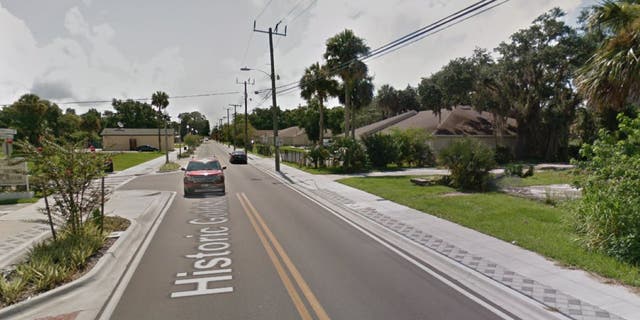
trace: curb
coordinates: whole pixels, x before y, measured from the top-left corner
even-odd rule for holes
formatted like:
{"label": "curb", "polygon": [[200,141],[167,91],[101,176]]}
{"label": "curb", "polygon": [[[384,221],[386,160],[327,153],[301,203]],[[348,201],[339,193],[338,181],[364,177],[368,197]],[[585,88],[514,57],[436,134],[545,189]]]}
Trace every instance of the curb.
{"label": "curb", "polygon": [[[66,294],[75,289],[83,287],[95,280],[100,280],[99,275],[111,268],[117,268],[116,263],[120,257],[125,257],[126,265],[123,271],[126,271],[133,256],[129,257],[123,255],[119,256],[115,253],[133,237],[137,236],[143,240],[144,235],[143,225],[136,220],[145,220],[146,215],[154,208],[159,208],[151,220],[153,222],[157,216],[173,199],[174,191],[169,193],[159,207],[155,204],[150,206],[136,219],[130,220],[131,224],[128,229],[124,231],[122,236],[116,241],[89,272],[77,279],[54,289],[38,295],[32,298],[4,308],[0,310],[0,318],[6,318],[19,317],[22,312],[34,309]],[[136,245],[136,249],[142,245],[143,241]],[[100,301],[101,308],[106,301]],[[88,310],[87,307],[82,310]]]}

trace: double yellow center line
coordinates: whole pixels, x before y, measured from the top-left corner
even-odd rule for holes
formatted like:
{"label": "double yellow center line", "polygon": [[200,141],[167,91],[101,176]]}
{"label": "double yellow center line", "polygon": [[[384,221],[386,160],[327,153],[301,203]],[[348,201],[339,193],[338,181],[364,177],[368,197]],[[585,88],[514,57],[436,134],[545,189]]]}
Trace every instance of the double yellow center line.
{"label": "double yellow center line", "polygon": [[330,319],[321,305],[309,287],[278,241],[266,224],[261,216],[244,193],[238,193],[237,197],[256,232],[267,253],[297,310],[303,320],[309,320],[314,319],[303,301],[294,284],[295,283],[310,305],[317,319],[322,320],[328,320]]}

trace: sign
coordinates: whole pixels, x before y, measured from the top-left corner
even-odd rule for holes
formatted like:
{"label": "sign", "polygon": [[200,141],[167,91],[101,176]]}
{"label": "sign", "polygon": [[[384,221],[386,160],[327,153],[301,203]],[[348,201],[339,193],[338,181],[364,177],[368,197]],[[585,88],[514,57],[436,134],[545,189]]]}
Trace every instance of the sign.
{"label": "sign", "polygon": [[9,159],[0,159],[0,186],[7,186],[26,185],[28,184],[27,175],[27,164],[24,158],[11,158]]}
{"label": "sign", "polygon": [[17,133],[16,129],[14,129],[0,128],[0,135],[16,135]]}

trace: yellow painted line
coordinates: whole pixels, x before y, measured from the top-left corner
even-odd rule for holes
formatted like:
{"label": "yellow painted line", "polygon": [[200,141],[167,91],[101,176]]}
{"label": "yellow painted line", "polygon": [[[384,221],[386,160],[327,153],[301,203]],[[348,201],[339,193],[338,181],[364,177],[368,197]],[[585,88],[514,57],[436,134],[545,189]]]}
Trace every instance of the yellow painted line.
{"label": "yellow painted line", "polygon": [[312,317],[304,304],[300,296],[296,290],[291,280],[285,271],[281,263],[278,259],[273,249],[266,238],[263,232],[257,224],[255,219],[252,215],[248,205],[245,202],[247,197],[243,194],[236,194],[245,212],[249,219],[274,266],[290,297],[295,307],[303,320],[312,320]]}
{"label": "yellow painted line", "polygon": [[296,282],[317,316],[321,320],[329,320],[330,318],[306,282],[301,275],[276,238],[267,226],[262,217],[248,199],[244,193],[240,194],[245,200],[250,209],[255,216],[273,245]]}

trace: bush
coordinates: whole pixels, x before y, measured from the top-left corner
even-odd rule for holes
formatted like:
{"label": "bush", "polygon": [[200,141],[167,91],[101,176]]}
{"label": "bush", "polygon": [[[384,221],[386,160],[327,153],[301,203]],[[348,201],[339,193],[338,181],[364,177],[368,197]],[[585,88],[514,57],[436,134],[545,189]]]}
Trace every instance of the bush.
{"label": "bush", "polygon": [[577,231],[581,236],[581,240],[588,249],[600,251],[619,259],[636,265],[640,264],[640,117],[632,119],[619,114],[618,119],[620,123],[618,132],[612,133],[601,130],[596,141],[591,145],[585,144],[580,151],[580,155],[587,160],[574,162],[582,172],[586,174],[586,178],[577,183],[582,189],[583,197],[578,200],[572,211],[572,221]]}
{"label": "bush", "polygon": [[363,169],[367,160],[367,157],[364,149],[360,143],[354,139],[348,137],[345,137],[337,139],[331,148],[331,152],[337,160],[342,161],[342,165],[345,172],[355,172]]}
{"label": "bush", "polygon": [[315,166],[313,167],[318,168],[319,165],[324,167],[325,160],[329,158],[330,154],[328,150],[321,146],[315,146],[304,156]]}
{"label": "bush", "polygon": [[454,187],[467,190],[485,190],[489,181],[489,172],[495,164],[494,153],[490,148],[475,140],[466,138],[454,142],[449,146],[441,151],[440,155],[441,163],[449,169],[451,173],[451,180]]}
{"label": "bush", "polygon": [[362,140],[367,152],[368,158],[374,168],[386,168],[389,163],[396,162],[399,158],[399,154],[397,146],[394,142],[394,140],[392,136],[384,134],[374,134],[363,138]]}
{"label": "bush", "polygon": [[497,145],[495,151],[495,159],[496,163],[501,164],[506,164],[514,160],[514,157],[509,147]]}
{"label": "bush", "polygon": [[523,175],[523,165],[519,164],[510,164],[506,166],[505,167],[504,172],[506,176],[513,176],[522,177]]}
{"label": "bush", "polygon": [[432,137],[423,130],[413,128],[402,131],[398,129],[392,130],[392,136],[399,154],[396,162],[400,167],[404,163],[421,167],[426,166],[431,166],[435,164],[435,157],[433,152],[427,141]]}
{"label": "bush", "polygon": [[254,147],[257,153],[264,156],[271,156],[273,153],[272,149],[270,145],[259,144],[255,144]]}
{"label": "bush", "polygon": [[7,305],[12,304],[18,301],[27,283],[21,278],[17,277],[11,280],[6,280],[2,274],[0,274],[0,302],[7,304]]}

